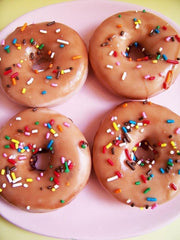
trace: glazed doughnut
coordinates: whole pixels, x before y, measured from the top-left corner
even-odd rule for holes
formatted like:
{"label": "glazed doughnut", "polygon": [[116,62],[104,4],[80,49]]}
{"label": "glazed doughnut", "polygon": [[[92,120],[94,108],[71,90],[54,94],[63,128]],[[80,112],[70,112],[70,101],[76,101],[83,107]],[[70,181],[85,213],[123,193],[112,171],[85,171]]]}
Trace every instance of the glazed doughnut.
{"label": "glazed doughnut", "polygon": [[68,203],[81,191],[88,181],[91,169],[91,158],[88,143],[83,135],[70,119],[53,111],[46,108],[29,108],[16,115],[4,125],[0,132],[0,195],[10,203],[24,210],[35,212],[43,212],[59,208],[64,206]]}
{"label": "glazed doughnut", "polygon": [[177,32],[171,25],[152,13],[144,11],[131,11],[118,13],[106,19],[98,26],[90,40],[89,47],[89,54],[90,62],[96,76],[104,86],[118,96],[134,99],[146,99],[167,89],[168,89],[175,80],[180,71],[179,61],[180,53],[180,38]]}
{"label": "glazed doughnut", "polygon": [[33,107],[42,107],[57,104],[63,102],[82,87],[86,79],[88,70],[88,61],[87,50],[85,45],[79,34],[69,27],[63,24],[53,21],[27,25],[26,23],[21,27],[19,27],[13,32],[1,43],[0,52],[0,76],[2,88],[9,97],[16,102],[23,105]]}
{"label": "glazed doughnut", "polygon": [[131,206],[146,208],[154,208],[160,204],[164,203],[175,197],[180,191],[180,117],[165,107],[148,102],[126,102],[118,106],[109,113],[102,122],[96,134],[93,149],[93,166],[98,179],[107,191],[120,201]]}

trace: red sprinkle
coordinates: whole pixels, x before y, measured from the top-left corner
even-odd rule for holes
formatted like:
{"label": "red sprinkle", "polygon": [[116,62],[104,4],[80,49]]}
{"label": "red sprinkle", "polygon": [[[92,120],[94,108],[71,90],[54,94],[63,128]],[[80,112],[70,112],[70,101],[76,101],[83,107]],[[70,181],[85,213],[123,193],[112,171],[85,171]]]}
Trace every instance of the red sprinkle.
{"label": "red sprinkle", "polygon": [[179,61],[175,60],[167,59],[166,62],[168,63],[175,64],[179,64]]}
{"label": "red sprinkle", "polygon": [[11,77],[12,78],[13,78],[17,77],[19,73],[17,72],[16,72],[12,74]]}
{"label": "red sprinkle", "polygon": [[129,151],[126,147],[125,151],[126,157],[127,155],[128,160],[132,161],[132,159],[129,153]]}
{"label": "red sprinkle", "polygon": [[162,27],[163,30],[167,30],[167,27],[165,26]]}
{"label": "red sprinkle", "polygon": [[169,185],[171,189],[175,190],[176,191],[177,190],[177,186],[173,183],[169,183],[171,184]]}
{"label": "red sprinkle", "polygon": [[16,164],[16,161],[13,159],[8,159],[8,162],[14,165]]}
{"label": "red sprinkle", "polygon": [[118,171],[115,171],[115,174],[119,177],[117,178],[122,178],[122,174]]}
{"label": "red sprinkle", "polygon": [[12,69],[10,69],[6,71],[5,70],[4,75],[7,75],[12,72]]}
{"label": "red sprinkle", "polygon": [[60,175],[58,172],[54,171],[55,176],[57,177],[61,176]]}
{"label": "red sprinkle", "polygon": [[179,37],[176,33],[175,38],[176,38],[179,43],[180,41],[180,35]]}
{"label": "red sprinkle", "polygon": [[150,124],[150,120],[146,119],[144,119],[143,122],[143,124]]}
{"label": "red sprinkle", "polygon": [[113,161],[111,159],[107,159],[107,161],[112,167],[114,165]]}
{"label": "red sprinkle", "polygon": [[143,182],[146,183],[147,181],[146,177],[143,175],[140,176]]}
{"label": "red sprinkle", "polygon": [[103,153],[106,153],[106,146],[103,146],[103,151],[102,149]]}
{"label": "red sprinkle", "polygon": [[54,178],[54,183],[58,185],[59,185],[59,180],[56,178]]}

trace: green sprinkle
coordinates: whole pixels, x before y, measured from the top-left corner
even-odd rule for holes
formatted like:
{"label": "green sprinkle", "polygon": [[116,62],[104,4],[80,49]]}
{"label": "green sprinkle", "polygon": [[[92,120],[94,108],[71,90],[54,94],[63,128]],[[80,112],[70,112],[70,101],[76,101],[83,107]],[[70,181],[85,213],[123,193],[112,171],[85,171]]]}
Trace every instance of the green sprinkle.
{"label": "green sprinkle", "polygon": [[121,15],[119,13],[118,17],[121,18]]}
{"label": "green sprinkle", "polygon": [[37,121],[36,120],[35,125],[39,125],[39,123],[41,122]]}
{"label": "green sprinkle", "polygon": [[60,200],[60,203],[65,203],[65,200]]}
{"label": "green sprinkle", "polygon": [[69,172],[68,163],[67,162],[63,163],[65,164],[65,172],[68,173]]}
{"label": "green sprinkle", "polygon": [[140,185],[141,183],[142,182],[139,181],[135,182],[135,185]]}
{"label": "green sprinkle", "polygon": [[52,182],[54,180],[53,176],[52,178],[51,176],[49,180]]}
{"label": "green sprinkle", "polygon": [[5,138],[6,140],[10,140],[11,138],[10,137],[6,135]]}
{"label": "green sprinkle", "polygon": [[41,44],[39,47],[40,51],[44,46],[44,44]]}
{"label": "green sprinkle", "polygon": [[144,9],[141,11],[144,13],[147,11]]}
{"label": "green sprinkle", "polygon": [[30,43],[33,43],[34,41],[34,39],[32,37],[30,40]]}
{"label": "green sprinkle", "polygon": [[152,179],[151,178],[150,175],[147,179],[148,181]]}
{"label": "green sprinkle", "polygon": [[156,29],[160,29],[160,28],[159,24],[156,28]]}
{"label": "green sprinkle", "polygon": [[53,165],[50,165],[49,168],[52,169],[53,167]]}
{"label": "green sprinkle", "polygon": [[4,147],[5,149],[9,149],[10,147],[10,145],[5,145]]}
{"label": "green sprinkle", "polygon": [[152,188],[148,188],[144,190],[144,194],[148,193],[151,189]]}

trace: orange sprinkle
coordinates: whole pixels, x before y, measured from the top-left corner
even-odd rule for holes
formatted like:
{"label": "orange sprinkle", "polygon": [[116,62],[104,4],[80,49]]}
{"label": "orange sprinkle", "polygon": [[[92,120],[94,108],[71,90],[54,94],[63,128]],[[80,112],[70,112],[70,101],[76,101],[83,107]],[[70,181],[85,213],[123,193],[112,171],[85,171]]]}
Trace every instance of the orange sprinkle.
{"label": "orange sprinkle", "polygon": [[49,68],[52,68],[53,66],[52,62],[49,66]]}
{"label": "orange sprinkle", "polygon": [[63,130],[61,126],[59,124],[57,127],[60,132],[64,131]]}
{"label": "orange sprinkle", "polygon": [[48,55],[51,55],[52,51],[50,49],[48,52]]}
{"label": "orange sprinkle", "polygon": [[72,59],[73,60],[79,59],[83,57],[80,55],[76,55],[78,56],[73,56]]}
{"label": "orange sprinkle", "polygon": [[23,23],[25,24],[21,27],[21,32],[23,32],[27,26],[27,23]]}
{"label": "orange sprinkle", "polygon": [[168,89],[170,87],[172,80],[173,75],[173,71],[171,70],[169,70],[166,76],[165,80],[163,84],[163,88],[166,89]]}
{"label": "orange sprinkle", "polygon": [[126,103],[125,103],[121,106],[124,108],[125,108],[129,105]]}
{"label": "orange sprinkle", "polygon": [[121,189],[117,189],[113,192],[115,193],[116,193],[116,194],[121,192]]}
{"label": "orange sprinkle", "polygon": [[16,79],[14,78],[12,78],[12,84],[15,85],[16,85]]}
{"label": "orange sprinkle", "polygon": [[38,70],[34,70],[34,71],[37,75],[39,71]]}
{"label": "orange sprinkle", "polygon": [[122,26],[123,25],[119,24],[118,23],[117,28],[121,28]]}

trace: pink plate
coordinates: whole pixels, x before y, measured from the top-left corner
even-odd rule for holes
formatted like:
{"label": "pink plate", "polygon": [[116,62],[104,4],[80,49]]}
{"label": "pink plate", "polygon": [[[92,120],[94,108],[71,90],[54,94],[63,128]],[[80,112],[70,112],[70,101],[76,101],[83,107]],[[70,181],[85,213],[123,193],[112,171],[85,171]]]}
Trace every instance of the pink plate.
{"label": "pink plate", "polygon": [[[99,185],[93,172],[87,185],[76,198],[68,205],[58,210],[47,213],[37,214],[39,213],[29,213],[18,209],[12,206],[0,199],[0,214],[6,219],[12,223],[24,229],[40,234],[53,237],[69,239],[71,238],[80,240],[111,239],[119,239],[131,237],[144,234],[163,226],[178,217],[180,213],[180,195],[167,203],[160,206],[153,210],[141,210],[137,208],[132,208],[120,203],[112,197]],[[23,25],[25,22],[32,23],[55,20],[68,25],[78,31],[87,44],[90,37],[97,26],[103,20],[109,16],[119,11],[134,10],[142,10],[143,7],[126,3],[120,2],[88,0],[89,1],[77,1],[55,4],[31,12],[17,19],[0,32],[0,41],[4,38],[18,26]],[[53,109],[71,118],[85,135],[92,147],[93,138],[101,120],[110,109],[124,100],[114,96],[104,89],[96,80],[93,74],[90,70],[87,80],[80,92],[74,96],[64,104],[54,107]],[[179,92],[180,86],[180,75],[174,85],[167,91],[151,99],[154,102],[168,107],[178,114],[180,114],[180,109],[178,106],[180,102],[180,96]],[[12,116],[24,108],[8,100],[0,90],[0,110],[1,114],[0,123],[0,128]],[[180,32],[180,28],[167,17],[155,13],[163,17]]]}

